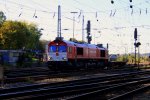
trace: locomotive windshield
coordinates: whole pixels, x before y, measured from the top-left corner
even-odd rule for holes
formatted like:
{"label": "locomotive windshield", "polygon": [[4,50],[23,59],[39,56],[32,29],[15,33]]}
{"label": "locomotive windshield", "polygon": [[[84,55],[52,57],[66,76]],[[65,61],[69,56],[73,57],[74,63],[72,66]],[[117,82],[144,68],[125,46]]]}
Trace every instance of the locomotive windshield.
{"label": "locomotive windshield", "polygon": [[52,47],[51,45],[49,49],[50,51],[51,52],[66,52],[67,48],[66,46],[60,45],[61,46],[52,45]]}
{"label": "locomotive windshield", "polygon": [[67,48],[66,46],[61,45],[58,47],[58,51],[61,52],[66,52]]}
{"label": "locomotive windshield", "polygon": [[51,45],[49,49],[50,51],[51,52],[56,52],[57,48],[58,47],[52,45],[52,47]]}

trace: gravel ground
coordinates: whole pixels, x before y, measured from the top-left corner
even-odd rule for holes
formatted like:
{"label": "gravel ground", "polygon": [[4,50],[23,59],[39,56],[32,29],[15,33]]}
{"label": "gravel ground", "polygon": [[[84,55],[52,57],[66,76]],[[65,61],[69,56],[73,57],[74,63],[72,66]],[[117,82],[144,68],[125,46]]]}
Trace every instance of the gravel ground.
{"label": "gravel ground", "polygon": [[35,82],[38,83],[50,83],[59,82],[68,81],[82,79],[95,77],[104,76],[111,75],[109,74],[104,73],[90,74],[83,74],[83,72],[80,76],[80,74],[74,76],[66,77],[52,78],[42,80],[38,81]]}

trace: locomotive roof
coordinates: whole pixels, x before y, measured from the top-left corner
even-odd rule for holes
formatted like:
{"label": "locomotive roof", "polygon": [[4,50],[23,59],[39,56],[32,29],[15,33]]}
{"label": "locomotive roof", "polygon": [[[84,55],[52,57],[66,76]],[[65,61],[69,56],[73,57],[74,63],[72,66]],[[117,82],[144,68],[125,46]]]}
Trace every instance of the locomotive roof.
{"label": "locomotive roof", "polygon": [[63,40],[61,40],[67,44],[75,45],[78,44],[72,41]]}
{"label": "locomotive roof", "polygon": [[99,48],[103,50],[105,50],[107,49],[103,47],[99,47],[94,44],[82,43],[78,43],[71,41],[63,40],[61,40],[67,44],[71,45],[75,45],[80,47],[84,47],[95,48]]}
{"label": "locomotive roof", "polygon": [[[74,46],[83,47],[94,48],[98,48],[102,50],[108,50],[106,48],[102,47],[100,47],[94,44],[82,43],[72,42],[74,41],[61,40],[61,42],[67,43],[65,44],[72,46],[70,45]],[[52,42],[56,41],[55,39],[54,41],[50,41]],[[59,40],[58,39],[58,41],[59,41]]]}

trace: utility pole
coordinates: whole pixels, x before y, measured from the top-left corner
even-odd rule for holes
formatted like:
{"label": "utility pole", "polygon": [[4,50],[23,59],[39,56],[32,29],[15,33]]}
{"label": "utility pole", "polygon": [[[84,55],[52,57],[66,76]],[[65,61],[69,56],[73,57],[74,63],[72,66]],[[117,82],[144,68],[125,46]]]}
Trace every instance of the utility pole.
{"label": "utility pole", "polygon": [[135,67],[137,65],[136,62],[136,49],[138,46],[138,70],[139,68],[140,57],[139,59],[140,56],[139,51],[139,46],[142,44],[139,42],[137,42],[137,36],[141,36],[139,35],[137,35],[137,28],[135,28],[134,34],[135,44],[134,42],[135,48]]}
{"label": "utility pole", "polygon": [[134,42],[135,50],[135,64],[134,64],[136,67],[136,46],[137,42],[136,44],[137,38],[137,28],[135,28],[134,34],[135,44]]}
{"label": "utility pole", "polygon": [[136,44],[138,44],[138,66],[139,68],[140,58],[140,49],[139,45],[141,45],[140,40],[140,35],[138,35],[138,41],[140,41]]}
{"label": "utility pole", "polygon": [[82,40],[84,43],[84,17],[83,15],[82,26]]}
{"label": "utility pole", "polygon": [[75,22],[75,14],[79,12],[70,12],[73,13],[73,40],[74,38],[74,34]]}
{"label": "utility pole", "polygon": [[90,20],[88,20],[87,25],[87,40],[90,45],[92,39],[91,32],[91,27]]}
{"label": "utility pole", "polygon": [[58,19],[57,32],[57,37],[60,37],[61,40],[61,9],[59,4],[58,9]]}
{"label": "utility pole", "polygon": [[149,66],[150,64],[150,53],[149,55]]}

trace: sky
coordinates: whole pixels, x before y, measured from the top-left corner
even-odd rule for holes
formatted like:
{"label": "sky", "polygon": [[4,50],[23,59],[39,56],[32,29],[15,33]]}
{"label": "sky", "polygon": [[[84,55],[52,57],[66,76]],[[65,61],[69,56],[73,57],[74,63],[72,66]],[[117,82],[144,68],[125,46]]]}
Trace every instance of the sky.
{"label": "sky", "polygon": [[[92,44],[103,44],[105,47],[108,42],[109,46],[109,53],[120,54],[129,53],[134,52],[134,31],[137,27],[138,35],[138,42],[141,42],[140,53],[150,53],[150,41],[149,37],[150,23],[150,0],[113,0],[114,2],[112,5],[111,0],[41,0],[0,0],[0,10],[4,12],[8,20],[26,21],[30,23],[34,23],[38,25],[39,29],[43,27],[42,33],[41,40],[54,40],[57,35],[58,4],[61,6],[61,21],[62,35],[66,41],[73,37],[73,16],[75,19],[75,23],[74,30],[75,38],[82,41],[82,35],[83,15],[84,17],[84,40],[87,41],[86,36],[86,30],[87,21],[90,20],[91,22],[91,26]],[[72,14],[71,12],[77,12],[76,14]],[[132,4],[132,9],[131,7]]]}

